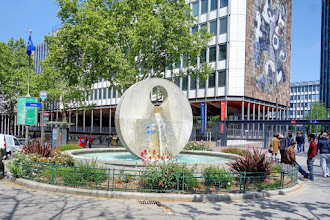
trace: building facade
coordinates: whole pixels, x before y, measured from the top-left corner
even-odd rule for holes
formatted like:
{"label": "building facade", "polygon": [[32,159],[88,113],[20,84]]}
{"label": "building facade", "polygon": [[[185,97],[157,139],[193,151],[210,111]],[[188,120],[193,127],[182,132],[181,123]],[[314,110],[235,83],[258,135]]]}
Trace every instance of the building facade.
{"label": "building facade", "polygon": [[322,0],[322,14],[321,21],[322,19],[321,38],[321,63],[320,84],[320,100],[325,104],[326,108],[330,108],[330,0]]}
{"label": "building facade", "polygon": [[[290,82],[291,31],[292,9],[292,0],[185,0],[190,5],[197,20],[191,31],[194,33],[203,27],[207,27],[207,31],[214,34],[209,43],[209,47],[202,52],[197,62],[198,67],[201,62],[208,62],[214,70],[213,74],[202,84],[197,79],[187,76],[174,81],[182,90],[190,102],[194,116],[200,116],[201,103],[205,103],[205,118],[222,115],[221,120],[228,119],[241,120],[284,119],[289,117]],[[76,124],[71,128],[71,132],[90,132],[103,133],[114,132],[114,118],[116,106],[120,100],[121,94],[110,86],[109,82],[104,79],[93,85],[92,94],[86,98],[86,102],[95,104],[95,108],[90,111],[75,113],[74,108],[69,114],[69,122]],[[242,137],[244,131],[262,133],[259,126],[255,127],[246,126],[236,128]],[[61,120],[61,112],[55,111],[50,113],[50,120]],[[175,64],[174,72],[186,66],[183,62]],[[171,79],[170,71],[165,73],[165,78]],[[47,45],[40,47],[47,51]],[[206,127],[208,123],[205,119]]]}
{"label": "building facade", "polygon": [[306,115],[307,112],[311,110],[312,103],[315,102],[319,102],[320,100],[320,81],[310,81],[308,82],[303,82],[291,83],[290,94],[290,109],[289,107],[290,113],[290,119],[304,119]]}

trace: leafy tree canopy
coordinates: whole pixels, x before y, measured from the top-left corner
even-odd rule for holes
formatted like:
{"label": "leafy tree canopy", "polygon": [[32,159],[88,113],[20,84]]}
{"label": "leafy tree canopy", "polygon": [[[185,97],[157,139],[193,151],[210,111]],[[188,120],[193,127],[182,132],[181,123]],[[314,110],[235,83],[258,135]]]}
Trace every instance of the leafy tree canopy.
{"label": "leafy tree canopy", "polygon": [[191,15],[191,10],[184,0],[141,0],[137,1],[127,0],[55,0],[60,8],[58,16],[63,22],[63,27],[47,39],[49,46],[49,54],[47,58],[50,62],[68,82],[71,85],[91,85],[102,78],[107,79],[114,88],[118,90],[128,87],[136,82],[151,77],[164,77],[164,72],[168,67],[172,72],[172,77],[180,77],[188,74],[204,81],[212,71],[209,65],[204,62],[197,68],[185,68],[181,71],[173,71],[174,64],[182,64],[195,66],[197,56],[199,56],[201,50],[207,48],[208,41],[212,35],[206,32],[205,28],[194,34],[189,30],[196,22],[195,17]]}

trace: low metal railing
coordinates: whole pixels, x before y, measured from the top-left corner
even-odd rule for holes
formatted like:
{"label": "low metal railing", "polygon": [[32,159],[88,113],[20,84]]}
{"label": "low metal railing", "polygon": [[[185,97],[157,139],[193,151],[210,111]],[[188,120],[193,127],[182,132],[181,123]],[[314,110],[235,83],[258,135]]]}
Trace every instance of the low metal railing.
{"label": "low metal railing", "polygon": [[220,193],[224,192],[241,193],[255,191],[281,189],[291,187],[297,183],[298,179],[298,168],[290,165],[282,165],[280,172],[265,173],[227,172],[220,173],[190,172],[177,172],[174,174],[175,178],[171,182],[165,183],[154,182],[156,178],[146,171],[140,170],[129,170],[110,168],[106,169],[98,168],[72,167],[50,164],[46,164],[31,162],[22,162],[23,173],[22,178],[57,185],[97,189],[111,191],[132,191],[155,192],[190,193]]}

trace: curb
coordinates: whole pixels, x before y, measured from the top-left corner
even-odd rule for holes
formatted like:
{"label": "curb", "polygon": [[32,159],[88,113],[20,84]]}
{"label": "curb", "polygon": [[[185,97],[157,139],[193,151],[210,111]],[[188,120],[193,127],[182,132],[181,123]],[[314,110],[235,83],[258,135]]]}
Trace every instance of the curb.
{"label": "curb", "polygon": [[249,199],[263,198],[275,196],[280,195],[284,195],[297,190],[301,187],[300,181],[294,186],[290,188],[279,190],[257,192],[245,193],[241,193],[233,194],[235,193],[223,194],[175,194],[153,193],[126,192],[118,191],[110,191],[94,190],[53,185],[44,183],[36,182],[29,180],[18,178],[14,182],[19,185],[34,189],[55,192],[89,196],[110,198],[119,199],[126,199],[149,200],[155,200],[173,202],[212,202],[229,201]]}

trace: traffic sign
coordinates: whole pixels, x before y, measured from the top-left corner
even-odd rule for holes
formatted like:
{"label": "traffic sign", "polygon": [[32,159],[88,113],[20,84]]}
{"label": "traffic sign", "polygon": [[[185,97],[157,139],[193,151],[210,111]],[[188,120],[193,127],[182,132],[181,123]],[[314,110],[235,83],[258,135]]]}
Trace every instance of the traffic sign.
{"label": "traffic sign", "polygon": [[26,103],[26,107],[41,107],[42,106],[41,103]]}
{"label": "traffic sign", "polygon": [[40,98],[43,102],[47,97],[47,92],[45,90],[41,90],[40,93]]}
{"label": "traffic sign", "polygon": [[49,116],[51,114],[47,112],[43,114],[45,115],[43,116]]}
{"label": "traffic sign", "polygon": [[48,117],[44,117],[44,121],[49,121],[49,118]]}
{"label": "traffic sign", "polygon": [[291,120],[291,124],[296,124],[296,121],[295,120]]}

